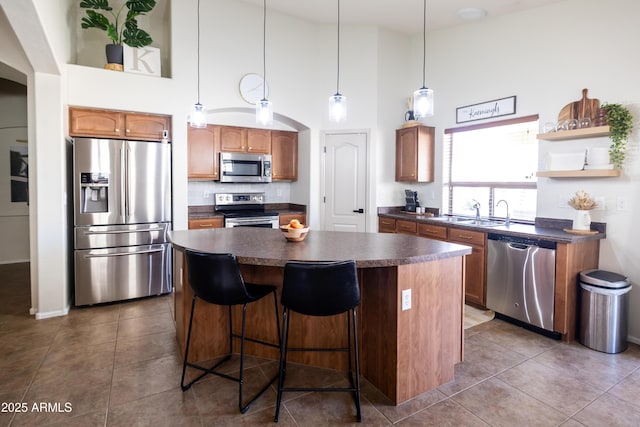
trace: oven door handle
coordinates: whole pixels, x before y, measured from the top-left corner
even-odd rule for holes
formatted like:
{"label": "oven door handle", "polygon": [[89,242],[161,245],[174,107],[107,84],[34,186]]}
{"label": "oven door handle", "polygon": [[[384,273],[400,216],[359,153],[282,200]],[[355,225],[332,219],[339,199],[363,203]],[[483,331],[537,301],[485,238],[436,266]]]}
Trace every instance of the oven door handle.
{"label": "oven door handle", "polygon": [[232,219],[227,219],[225,225],[233,227],[233,226],[238,225],[262,224],[273,222],[272,221],[276,218],[234,218]]}

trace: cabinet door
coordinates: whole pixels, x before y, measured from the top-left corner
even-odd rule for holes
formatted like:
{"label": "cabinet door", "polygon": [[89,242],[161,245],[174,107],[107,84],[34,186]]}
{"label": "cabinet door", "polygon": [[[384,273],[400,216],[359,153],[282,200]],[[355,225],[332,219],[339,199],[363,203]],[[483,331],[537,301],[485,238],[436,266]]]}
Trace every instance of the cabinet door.
{"label": "cabinet door", "polygon": [[486,233],[456,228],[449,228],[449,241],[464,244],[472,248],[472,254],[465,256],[465,301],[485,308],[486,300]]}
{"label": "cabinet door", "polygon": [[479,306],[485,307],[486,302],[485,257],[485,249],[477,246],[472,246],[472,254],[465,256],[465,274],[466,278],[465,283],[465,301]]}
{"label": "cabinet door", "polygon": [[71,107],[69,110],[69,132],[70,136],[100,137],[106,138],[121,138],[124,134],[124,115],[122,112]]}
{"label": "cabinet door", "polygon": [[213,217],[209,218],[189,219],[188,222],[188,229],[196,229],[217,228],[222,228],[224,224],[224,218],[220,217]]}
{"label": "cabinet door", "polygon": [[421,126],[414,126],[396,130],[396,181],[417,182],[433,182],[434,178],[434,138],[435,130],[433,127]]}
{"label": "cabinet door", "polygon": [[204,179],[219,180],[219,175],[220,130],[218,126],[209,125],[205,128],[188,128],[188,179]]}
{"label": "cabinet door", "polygon": [[158,141],[162,140],[164,131],[167,131],[170,141],[171,137],[171,120],[170,116],[135,113],[125,113],[125,137],[131,139],[153,141]]}
{"label": "cabinet door", "polygon": [[226,126],[222,126],[220,130],[220,136],[221,152],[246,152],[247,146],[247,128],[234,127]]}
{"label": "cabinet door", "polygon": [[440,226],[423,223],[418,223],[418,235],[432,239],[443,240],[443,241],[447,239],[447,227]]}
{"label": "cabinet door", "polygon": [[297,180],[298,170],[298,134],[295,132],[279,131],[272,131],[271,136],[272,170],[272,180]]}
{"label": "cabinet door", "polygon": [[248,128],[247,131],[247,152],[254,153],[271,154],[271,130]]}
{"label": "cabinet door", "polygon": [[417,234],[417,223],[413,221],[400,220],[396,220],[396,232],[399,233],[415,235]]}
{"label": "cabinet door", "polygon": [[396,220],[391,218],[389,218],[379,217],[379,224],[378,231],[384,233],[395,233],[396,231]]}
{"label": "cabinet door", "polygon": [[279,225],[287,225],[293,219],[297,219],[301,222],[299,223],[306,225],[306,214],[302,213],[298,214],[283,214],[279,215]]}

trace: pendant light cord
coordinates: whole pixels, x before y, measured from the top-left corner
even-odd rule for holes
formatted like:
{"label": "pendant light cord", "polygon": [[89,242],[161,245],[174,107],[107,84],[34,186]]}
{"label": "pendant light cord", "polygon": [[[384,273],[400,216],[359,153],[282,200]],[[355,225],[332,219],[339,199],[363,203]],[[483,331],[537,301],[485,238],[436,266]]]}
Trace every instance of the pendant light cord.
{"label": "pendant light cord", "polygon": [[263,99],[266,99],[266,43],[266,0],[263,0],[263,78],[264,82],[263,87]]}
{"label": "pendant light cord", "polygon": [[424,0],[423,3],[423,83],[422,87],[426,89],[426,80],[425,76],[426,62],[426,0]]}
{"label": "pendant light cord", "polygon": [[338,5],[337,10],[337,15],[338,13],[337,20],[337,73],[336,94],[340,93],[339,89],[340,75],[340,0],[337,0]]}
{"label": "pendant light cord", "polygon": [[200,0],[198,0],[197,3],[197,104],[200,104]]}

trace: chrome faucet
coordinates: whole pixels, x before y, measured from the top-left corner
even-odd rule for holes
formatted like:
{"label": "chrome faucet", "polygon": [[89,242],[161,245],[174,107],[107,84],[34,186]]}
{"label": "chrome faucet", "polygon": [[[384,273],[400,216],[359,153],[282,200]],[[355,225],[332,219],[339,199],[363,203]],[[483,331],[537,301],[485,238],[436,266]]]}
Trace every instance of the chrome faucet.
{"label": "chrome faucet", "polygon": [[477,200],[473,199],[471,199],[475,202],[472,206],[475,210],[476,208],[476,221],[479,221],[480,219],[480,204]]}
{"label": "chrome faucet", "polygon": [[506,206],[507,212],[506,211],[505,225],[508,226],[510,225],[510,219],[509,210],[509,206],[507,201],[503,199],[500,199],[496,204],[497,207],[503,201]]}

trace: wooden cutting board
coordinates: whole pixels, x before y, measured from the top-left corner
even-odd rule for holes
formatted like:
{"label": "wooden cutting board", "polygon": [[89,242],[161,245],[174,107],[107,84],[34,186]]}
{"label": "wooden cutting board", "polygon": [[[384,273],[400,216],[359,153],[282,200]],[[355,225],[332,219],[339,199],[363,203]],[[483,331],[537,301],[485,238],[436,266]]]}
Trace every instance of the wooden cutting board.
{"label": "wooden cutting board", "polygon": [[584,117],[589,117],[592,121],[596,118],[598,109],[600,105],[600,101],[597,99],[591,99],[587,98],[588,89],[582,89],[582,99],[568,104],[562,108],[558,116],[558,121],[562,122],[566,120],[578,119],[578,120]]}

